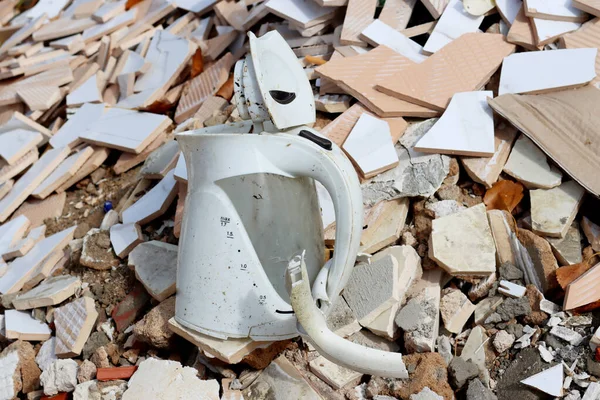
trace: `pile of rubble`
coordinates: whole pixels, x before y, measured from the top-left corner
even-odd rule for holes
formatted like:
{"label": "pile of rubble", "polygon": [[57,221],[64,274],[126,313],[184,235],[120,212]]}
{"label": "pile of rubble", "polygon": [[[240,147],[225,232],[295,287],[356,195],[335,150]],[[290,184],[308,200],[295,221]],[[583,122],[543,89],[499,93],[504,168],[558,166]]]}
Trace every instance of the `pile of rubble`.
{"label": "pile of rubble", "polygon": [[[600,228],[599,197],[600,145],[597,78],[600,19],[600,4],[592,0],[263,0],[45,0],[31,1],[1,0],[0,5],[0,227],[0,399],[340,399],[481,400],[550,397],[591,400],[600,398],[600,323],[596,311],[600,305]],[[221,340],[189,330],[174,320],[178,246],[187,190],[187,171],[174,134],[241,120],[234,95],[233,66],[248,53],[248,31],[260,36],[277,30],[293,50],[312,85],[318,114],[315,129],[343,149],[355,166],[363,193],[364,219],[359,261],[326,322],[335,333],[363,346],[404,354],[408,380],[367,376],[332,363],[301,338],[270,343],[239,339]],[[335,249],[335,213],[328,192],[317,186],[328,258]]]}

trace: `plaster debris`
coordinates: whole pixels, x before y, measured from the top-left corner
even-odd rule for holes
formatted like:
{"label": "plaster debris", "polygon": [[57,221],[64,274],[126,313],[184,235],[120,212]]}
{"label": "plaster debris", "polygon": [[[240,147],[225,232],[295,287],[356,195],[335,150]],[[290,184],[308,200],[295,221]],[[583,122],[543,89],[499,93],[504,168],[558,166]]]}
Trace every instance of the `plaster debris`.
{"label": "plaster debris", "polygon": [[150,295],[160,302],[175,293],[175,287],[177,263],[177,246],[157,241],[151,241],[140,244],[130,253],[128,264],[134,267],[137,279],[142,283]]}
{"label": "plaster debris", "polygon": [[494,337],[493,343],[494,347],[498,353],[502,353],[507,350],[510,349],[515,341],[515,336],[509,333],[504,330],[499,330]]}
{"label": "plaster debris", "polygon": [[40,376],[40,381],[44,389],[44,393],[49,396],[55,395],[59,392],[72,392],[77,385],[77,377],[78,365],[73,359],[65,359],[63,360],[55,360]]}
{"label": "plaster debris", "polygon": [[555,326],[550,330],[550,334],[555,336],[568,342],[573,345],[577,346],[582,342],[584,338],[578,333],[568,328],[560,326]]}

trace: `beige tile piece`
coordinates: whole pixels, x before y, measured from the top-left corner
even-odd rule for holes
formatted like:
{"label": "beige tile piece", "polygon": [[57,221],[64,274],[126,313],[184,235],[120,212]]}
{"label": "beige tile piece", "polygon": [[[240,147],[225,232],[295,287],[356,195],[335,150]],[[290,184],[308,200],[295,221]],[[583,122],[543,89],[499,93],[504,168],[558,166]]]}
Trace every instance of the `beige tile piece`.
{"label": "beige tile piece", "polygon": [[16,297],[13,301],[13,306],[18,310],[25,310],[35,308],[45,307],[59,304],[75,294],[75,291],[81,286],[81,282],[79,278],[69,275],[59,276],[48,278],[35,288]]}
{"label": "beige tile piece", "polygon": [[55,251],[64,248],[72,239],[76,227],[71,227],[48,237],[39,242],[34,248],[23,257],[14,260],[10,265],[5,275],[0,278],[0,293],[5,294],[18,292],[31,277],[31,276],[45,259]]}
{"label": "beige tile piece", "polygon": [[110,228],[110,238],[113,249],[119,258],[125,258],[136,246],[144,241],[140,226],[135,223],[130,224],[116,224]]}
{"label": "beige tile piece", "polygon": [[453,276],[468,275],[482,276],[487,275],[496,271],[496,250],[494,241],[487,217],[485,205],[483,203],[442,218],[437,218],[432,221],[432,231],[430,239],[429,256],[441,267]]}
{"label": "beige tile piece", "polygon": [[139,164],[144,162],[151,153],[159,147],[167,140],[167,136],[166,132],[163,132],[146,147],[140,154],[126,153],[122,153],[113,167],[115,174],[119,175],[125,172]]}
{"label": "beige tile piece", "polygon": [[133,24],[136,20],[138,11],[138,7],[135,7],[125,12],[120,14],[106,22],[92,26],[84,30],[82,36],[83,39],[86,44],[98,39],[106,35],[108,35],[125,26]]}
{"label": "beige tile piece", "polygon": [[335,7],[323,7],[312,1],[300,0],[270,0],[267,6],[272,13],[282,18],[299,25],[301,28],[306,29],[332,19],[337,11]]}
{"label": "beige tile piece", "polygon": [[16,45],[20,44],[40,28],[46,19],[46,14],[42,14],[42,15],[30,21],[25,24],[8,38],[4,42],[0,47],[0,55],[4,54],[11,48]]}
{"label": "beige tile piece", "polygon": [[32,131],[36,131],[40,133],[46,137],[50,137],[52,134],[48,129],[24,115],[19,112],[14,112],[9,120],[0,126],[0,133],[7,132],[16,129],[23,129]]}
{"label": "beige tile piece", "polygon": [[397,74],[402,73],[417,64],[406,57],[385,46],[380,46],[364,54],[354,56],[350,59],[340,58],[330,61],[314,70],[323,78],[327,78],[357,99],[380,117],[396,117],[401,116],[430,117],[439,115],[438,111],[400,99],[391,96],[375,89],[376,85],[380,84],[384,85],[394,79]]}
{"label": "beige tile piece", "polygon": [[32,317],[30,312],[19,311],[15,310],[6,310],[4,315],[5,319],[5,335],[7,339],[25,340],[32,341],[43,341],[48,340],[51,336],[51,331],[47,324]]}
{"label": "beige tile piece", "polygon": [[30,230],[29,234],[27,236],[15,243],[3,252],[1,250],[3,260],[7,261],[11,260],[15,258],[24,256],[28,252],[40,241],[45,238],[46,225],[41,225]]}
{"label": "beige tile piece", "polygon": [[456,39],[438,51],[421,63],[405,69],[402,74],[397,76],[394,80],[376,85],[376,89],[393,96],[399,98],[441,111],[445,109],[454,93],[476,90],[485,85],[491,76],[498,68],[504,58],[515,51],[515,46],[504,41],[504,37],[498,34],[476,33],[467,33]]}
{"label": "beige tile piece", "polygon": [[600,226],[596,224],[584,216],[582,219],[581,224],[585,235],[589,243],[594,251],[600,252]]}
{"label": "beige tile piece", "polygon": [[[158,135],[169,127],[172,122],[168,117],[161,115],[149,113],[144,113],[131,110],[116,108],[111,108],[92,124],[87,127],[86,131],[81,134],[81,139],[86,142],[98,145],[138,154],[142,152]],[[131,128],[124,131],[123,127],[129,126]]]}
{"label": "beige tile piece", "polygon": [[202,125],[205,121],[221,111],[230,103],[221,97],[217,96],[210,96],[204,101],[198,111],[194,114],[193,118],[196,118]]}
{"label": "beige tile piece", "polygon": [[523,0],[525,15],[531,18],[558,21],[583,22],[588,19],[584,12],[574,6],[571,0],[567,1],[561,0]]}
{"label": "beige tile piece", "polygon": [[137,223],[141,226],[163,215],[174,200],[177,194],[177,186],[174,177],[174,170],[171,170],[159,183],[138,200],[131,206],[123,211],[122,216],[122,221],[124,224]]}
{"label": "beige tile piece", "polygon": [[[600,19],[597,18],[582,25],[580,29],[574,32],[563,35],[560,39],[561,47],[566,49],[585,48],[596,48],[600,49]],[[596,77],[592,80],[592,84],[598,84],[600,81],[600,53],[596,57],[595,65]]]}
{"label": "beige tile piece", "polygon": [[585,194],[585,190],[575,181],[568,181],[555,188],[547,190],[541,189],[530,191],[531,203],[531,215],[533,232],[539,235],[561,238],[565,236],[578,211],[582,200]]}
{"label": "beige tile piece", "polygon": [[541,188],[550,189],[560,185],[562,178],[562,173],[555,166],[548,162],[547,157],[539,147],[525,135],[521,135],[517,140],[503,169],[504,172],[518,180],[530,189]]}
{"label": "beige tile piece", "polygon": [[0,105],[6,105],[20,103],[21,101],[17,94],[18,90],[34,86],[60,86],[68,83],[73,80],[73,75],[70,67],[66,66],[58,68],[52,69],[30,77],[17,80],[5,86],[0,86]]}
{"label": "beige tile piece", "polygon": [[0,225],[0,253],[6,251],[20,240],[29,228],[31,223],[26,217],[22,216],[14,220],[10,221]]}
{"label": "beige tile piece", "polygon": [[600,0],[572,0],[572,5],[577,8],[595,16],[600,17]]}
{"label": "beige tile piece", "polygon": [[535,36],[533,24],[532,20],[525,16],[524,7],[521,7],[512,24],[507,35],[507,41],[521,46],[529,50],[539,50],[542,48],[537,43]]}
{"label": "beige tile piece", "polygon": [[9,193],[12,188],[14,184],[14,180],[10,179],[0,184],[0,199],[1,199]]}
{"label": "beige tile piece", "polygon": [[32,150],[26,154],[13,165],[8,164],[4,160],[0,159],[0,182],[4,183],[11,179],[19,174],[36,161],[38,160],[39,154],[37,148]]}
{"label": "beige tile piece", "polygon": [[372,207],[367,218],[370,221],[362,232],[360,252],[372,254],[397,241],[404,226],[409,208],[409,200],[405,198],[381,202]]}
{"label": "beige tile piece", "polygon": [[171,318],[168,322],[169,329],[180,336],[197,346],[202,350],[209,353],[224,362],[234,364],[238,363],[247,355],[256,349],[270,346],[273,342],[264,342],[254,341],[248,338],[240,338],[242,339],[231,338],[224,340],[219,339],[190,330],[178,323],[175,318]]}
{"label": "beige tile piece", "polygon": [[406,28],[416,4],[416,0],[386,0],[382,10],[379,16],[379,19],[396,30],[400,31]]}
{"label": "beige tile piece", "polygon": [[33,39],[37,41],[46,41],[60,38],[80,33],[96,25],[98,23],[90,18],[86,18],[74,20],[69,18],[60,18],[46,24],[32,34]]}
{"label": "beige tile piece", "polygon": [[31,86],[31,87],[19,89],[16,93],[31,110],[39,110],[44,111],[48,109],[57,102],[63,98],[60,89],[56,86]]}
{"label": "beige tile piece", "polygon": [[0,133],[0,155],[8,164],[13,165],[19,161],[23,156],[33,149],[36,149],[38,145],[42,143],[44,137],[39,132],[23,129],[16,129],[4,133]]}
{"label": "beige tile piece", "polygon": [[363,374],[338,365],[322,356],[319,356],[310,362],[309,365],[310,370],[318,377],[336,390],[342,389],[347,386],[358,384]]}
{"label": "beige tile piece", "polygon": [[422,0],[422,2],[425,6],[434,19],[439,19],[446,7],[449,2],[449,0]]}
{"label": "beige tile piece", "polygon": [[244,31],[244,23],[249,13],[245,1],[235,2],[219,2],[214,5],[213,9],[218,16],[225,21],[231,26],[240,31]]}
{"label": "beige tile piece", "polygon": [[176,123],[181,123],[193,115],[210,96],[214,95],[229,77],[229,72],[233,64],[233,56],[228,53],[199,75],[190,81],[189,85],[182,95],[177,108],[174,119]]}
{"label": "beige tile piece", "polygon": [[366,47],[366,43],[359,39],[360,34],[373,20],[378,1],[376,0],[349,0],[342,29],[340,41],[341,45],[354,45]]}
{"label": "beige tile piece", "polygon": [[57,249],[48,255],[33,271],[23,285],[21,289],[22,291],[26,291],[30,290],[35,287],[41,282],[50,276],[59,262],[63,259],[64,255],[64,249]]}
{"label": "beige tile piece", "polygon": [[600,289],[598,285],[600,278],[600,264],[597,264],[581,276],[572,282],[567,287],[563,307],[564,310],[569,310],[589,304],[600,299]]}
{"label": "beige tile piece", "polygon": [[107,22],[107,21],[124,12],[125,12],[126,0],[118,0],[120,1],[108,2],[103,5],[93,13],[91,17],[96,21],[102,23]]}
{"label": "beige tile piece", "polygon": [[511,233],[515,233],[515,229],[513,219],[507,211],[499,210],[488,210],[487,215],[488,221],[490,226],[496,247],[496,254],[499,266],[507,262],[514,266],[517,266],[517,259],[518,255],[513,251],[513,247],[511,244]]}
{"label": "beige tile piece", "polygon": [[226,49],[233,44],[239,35],[238,31],[233,30],[233,31],[223,34],[208,40],[205,43],[205,47],[203,47],[203,55],[207,60],[212,61],[216,60]]}
{"label": "beige tile piece", "polygon": [[94,152],[93,146],[87,146],[65,159],[32,193],[33,198],[44,199],[75,175],[85,163],[90,158]]}
{"label": "beige tile piece", "polygon": [[482,184],[489,189],[497,181],[510,154],[514,142],[517,136],[517,130],[511,125],[502,121],[496,126],[494,138],[495,142],[495,151],[493,157],[461,157],[462,164],[469,176],[475,181]]}
{"label": "beige tile piece", "polygon": [[80,354],[86,341],[92,330],[98,315],[95,309],[94,301],[92,298],[84,296],[74,301],[55,310],[54,319],[56,330],[56,343],[55,352],[58,357],[72,357]]}
{"label": "beige tile piece", "polygon": [[[319,95],[332,94],[346,94],[345,90],[339,87],[332,81],[322,76],[318,79],[320,80]],[[335,50],[328,61],[331,62],[345,57],[341,52]]]}
{"label": "beige tile piece", "polygon": [[106,79],[103,71],[98,71],[86,80],[78,87],[71,91],[67,96],[67,105],[69,106],[80,105],[86,103],[102,103],[103,99],[102,95],[106,84]]}
{"label": "beige tile piece", "polygon": [[14,219],[21,215],[26,216],[31,222],[32,229],[43,225],[46,218],[55,218],[61,216],[66,202],[66,193],[61,193],[50,196],[43,200],[30,199],[21,205],[14,213],[12,219]]}
{"label": "beige tile piece", "polygon": [[61,148],[48,151],[23,175],[18,180],[9,194],[0,201],[0,222],[4,222],[26,199],[45,178],[50,175],[55,168],[68,156],[69,150]]}

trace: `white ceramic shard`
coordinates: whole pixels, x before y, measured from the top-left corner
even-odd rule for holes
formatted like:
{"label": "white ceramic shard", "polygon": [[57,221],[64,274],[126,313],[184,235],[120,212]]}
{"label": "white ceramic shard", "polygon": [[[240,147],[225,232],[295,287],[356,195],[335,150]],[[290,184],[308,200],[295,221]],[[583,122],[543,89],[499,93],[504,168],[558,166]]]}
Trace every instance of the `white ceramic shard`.
{"label": "white ceramic shard", "polygon": [[435,26],[423,48],[425,52],[434,53],[449,43],[466,33],[477,31],[484,17],[483,15],[479,16],[475,16],[468,13],[463,6],[462,1],[458,0],[451,0],[446,7],[442,15]]}
{"label": "white ceramic shard", "polygon": [[563,396],[563,387],[564,375],[563,364],[561,363],[532,376],[521,381],[521,383],[539,390],[552,396],[559,397]]}
{"label": "white ceramic shard", "polygon": [[417,43],[378,19],[375,19],[368,27],[362,31],[362,37],[370,44],[375,46],[384,45],[415,62],[419,63],[428,58],[427,56],[422,53],[423,47]]}

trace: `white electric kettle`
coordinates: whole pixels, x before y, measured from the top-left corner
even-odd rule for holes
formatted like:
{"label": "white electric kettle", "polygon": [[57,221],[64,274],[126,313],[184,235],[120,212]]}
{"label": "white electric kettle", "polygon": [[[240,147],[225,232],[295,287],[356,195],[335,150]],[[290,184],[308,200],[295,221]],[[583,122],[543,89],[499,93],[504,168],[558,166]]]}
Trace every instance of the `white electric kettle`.
{"label": "white electric kettle", "polygon": [[[325,317],[347,282],[354,266],[362,229],[362,198],[356,171],[340,148],[314,130],[302,125],[315,123],[315,109],[311,87],[295,55],[278,32],[270,32],[258,39],[249,32],[251,55],[236,64],[234,89],[239,113],[246,121],[180,133],[177,137],[185,159],[188,177],[188,191],[179,247],[175,320],[185,327],[218,338],[249,338],[262,341],[281,340],[301,335],[315,346],[323,356],[339,364],[368,374],[404,378],[408,376],[400,354],[365,348],[339,337],[327,328]],[[324,267],[324,245],[322,224],[314,180],[321,182],[331,195],[336,215],[336,248],[332,258]],[[261,131],[268,126],[271,132]]]}

